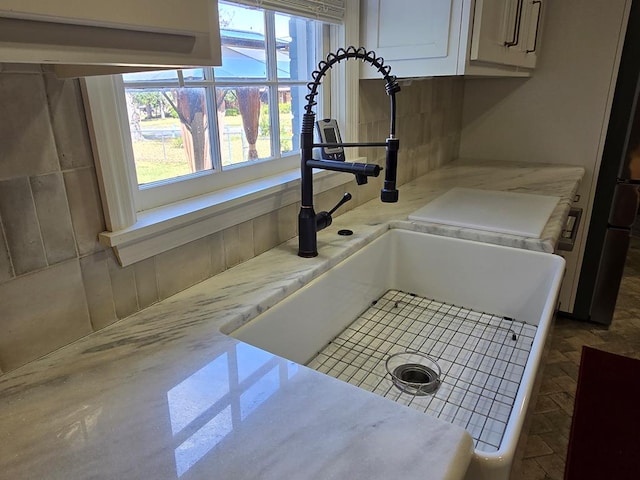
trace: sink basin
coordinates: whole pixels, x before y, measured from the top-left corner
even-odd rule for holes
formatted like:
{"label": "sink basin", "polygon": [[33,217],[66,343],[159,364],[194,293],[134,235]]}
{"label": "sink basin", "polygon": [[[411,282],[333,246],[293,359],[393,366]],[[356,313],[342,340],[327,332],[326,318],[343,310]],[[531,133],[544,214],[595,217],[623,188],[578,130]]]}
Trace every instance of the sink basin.
{"label": "sink basin", "polygon": [[[503,344],[523,355],[517,383],[507,382],[513,387],[506,413],[499,423],[502,427],[494,448],[486,448],[485,437],[477,433],[475,454],[467,475],[469,479],[508,479],[516,448],[553,316],[564,269],[564,259],[555,255],[392,228],[336,266],[259,316],[231,333],[233,337],[288,359],[314,367],[318,362],[313,359],[368,309],[392,289],[417,299],[427,298],[465,313],[476,322],[484,322],[485,315],[491,314],[481,328],[493,337],[501,336]],[[492,405],[503,405],[505,382],[486,387],[494,380],[479,369],[474,375],[483,381],[480,385],[455,377],[469,371],[466,366],[447,359],[445,351],[432,345],[432,351],[423,352],[443,363],[443,386],[452,381],[454,391],[462,383],[471,392],[478,388],[479,399],[489,399]],[[449,336],[453,345],[444,345],[450,349],[460,343],[459,351],[474,354],[476,363],[483,363],[474,344],[485,342],[466,335],[468,325],[452,317],[436,314],[440,326],[449,323],[457,325]],[[402,393],[389,389],[390,394],[396,401],[414,407],[421,402],[435,401],[427,395],[415,402]],[[459,411],[475,418],[477,412],[459,407]],[[506,322],[514,328],[497,326],[496,321]],[[442,330],[432,329],[430,336],[442,335]],[[445,395],[444,390],[433,392],[434,398]],[[451,416],[453,423],[460,423],[460,418]],[[432,411],[425,406],[424,412],[431,415]],[[489,345],[486,357],[492,357]]]}

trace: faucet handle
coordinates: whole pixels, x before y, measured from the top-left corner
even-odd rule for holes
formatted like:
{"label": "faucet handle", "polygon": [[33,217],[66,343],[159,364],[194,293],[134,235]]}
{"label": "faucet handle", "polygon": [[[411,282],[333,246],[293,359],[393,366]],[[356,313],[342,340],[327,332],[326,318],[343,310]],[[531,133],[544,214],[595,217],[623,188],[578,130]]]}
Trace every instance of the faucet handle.
{"label": "faucet handle", "polygon": [[347,192],[333,208],[329,211],[323,211],[319,212],[316,216],[316,231],[319,231],[331,225],[332,221],[332,214],[341,206],[348,201],[352,199],[352,195]]}
{"label": "faucet handle", "polygon": [[341,206],[348,201],[352,200],[352,195],[348,192],[346,192],[342,198],[340,200],[327,214],[331,215]]}

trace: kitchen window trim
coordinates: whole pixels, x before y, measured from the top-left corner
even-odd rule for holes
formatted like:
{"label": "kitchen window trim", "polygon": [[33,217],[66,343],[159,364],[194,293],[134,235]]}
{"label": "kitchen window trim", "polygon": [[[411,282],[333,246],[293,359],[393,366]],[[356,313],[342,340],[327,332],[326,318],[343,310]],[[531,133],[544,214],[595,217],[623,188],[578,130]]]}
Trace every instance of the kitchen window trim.
{"label": "kitchen window trim", "polygon": [[[81,84],[95,160],[107,231],[99,234],[100,243],[113,248],[120,265],[127,266],[297,202],[300,197],[300,169],[296,168],[270,176],[148,210],[137,212],[135,192],[138,188],[132,162],[126,160],[125,135],[129,135],[127,113],[123,110],[122,103],[115,101],[117,82],[113,76],[83,78]],[[343,62],[332,69],[334,81],[325,85],[331,88],[330,108],[326,108],[344,129],[344,141],[355,141],[357,137],[359,94],[359,62]],[[359,45],[359,11],[358,2],[347,1],[344,24],[330,28],[328,39],[329,51],[334,51],[340,46]],[[352,181],[352,175],[333,172],[322,171],[314,173],[314,191],[320,193]]]}

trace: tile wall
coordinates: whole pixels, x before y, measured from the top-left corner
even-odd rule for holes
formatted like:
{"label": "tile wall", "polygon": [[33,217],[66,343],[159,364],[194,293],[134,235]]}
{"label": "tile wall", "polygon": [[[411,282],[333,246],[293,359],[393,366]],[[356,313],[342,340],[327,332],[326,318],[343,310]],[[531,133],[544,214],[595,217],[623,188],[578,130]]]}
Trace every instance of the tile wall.
{"label": "tile wall", "polygon": [[[105,227],[96,174],[78,82],[73,80],[62,81],[45,74],[14,72],[6,69],[0,75],[0,247],[0,374],[5,373],[90,333],[98,330],[224,270],[253,257],[297,235],[297,204],[285,205],[270,213],[213,234],[125,268],[119,266],[112,252],[98,243],[97,236]],[[458,150],[463,86],[461,77],[413,81],[398,96],[397,134],[401,141],[399,161],[399,185],[453,159]],[[389,103],[381,81],[361,81],[360,131],[362,140],[385,140],[389,128]],[[318,195],[318,209],[330,208],[347,188],[354,194],[354,200],[345,205],[344,211],[377,197],[382,178],[360,188],[350,184]],[[373,161],[384,161],[384,149],[363,152]]]}

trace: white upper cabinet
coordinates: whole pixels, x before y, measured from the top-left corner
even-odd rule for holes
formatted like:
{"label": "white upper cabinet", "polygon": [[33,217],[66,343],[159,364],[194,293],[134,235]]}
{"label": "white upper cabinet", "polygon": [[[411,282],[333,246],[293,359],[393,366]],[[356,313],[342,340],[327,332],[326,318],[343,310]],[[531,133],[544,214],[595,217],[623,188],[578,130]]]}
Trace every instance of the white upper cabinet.
{"label": "white upper cabinet", "polygon": [[49,64],[61,77],[95,73],[117,73],[145,68],[165,68],[204,65],[219,65],[221,60],[217,0],[76,0],[0,0],[0,62]]}
{"label": "white upper cabinet", "polygon": [[[414,77],[448,75],[477,75],[528,76],[535,63],[540,40],[539,33],[543,6],[541,0],[361,0],[361,42],[364,47],[374,51],[392,67],[392,73],[399,77]],[[372,68],[362,65],[361,78],[376,78],[380,75]]]}

